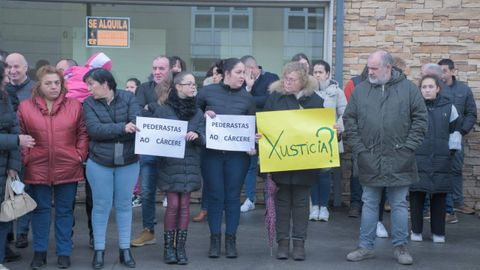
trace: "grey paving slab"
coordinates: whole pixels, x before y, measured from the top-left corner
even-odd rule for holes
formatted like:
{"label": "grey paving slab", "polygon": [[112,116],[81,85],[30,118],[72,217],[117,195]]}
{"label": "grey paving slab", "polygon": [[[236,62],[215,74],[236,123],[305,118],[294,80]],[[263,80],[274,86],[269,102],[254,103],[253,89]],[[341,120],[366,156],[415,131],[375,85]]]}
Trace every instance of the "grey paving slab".
{"label": "grey paving slab", "polygon": [[[348,218],[344,208],[334,208],[329,222],[310,222],[306,247],[307,259],[301,263],[290,260],[280,261],[270,256],[270,249],[267,245],[264,221],[264,207],[259,205],[255,211],[242,214],[240,227],[237,236],[239,255],[238,259],[227,259],[223,257],[216,259],[206,258],[209,244],[209,232],[207,223],[191,223],[187,243],[187,248],[190,264],[186,266],[166,265],[162,262],[163,254],[163,238],[162,231],[163,209],[159,203],[157,210],[158,225],[156,226],[157,244],[133,249],[133,255],[137,263],[137,269],[236,269],[240,270],[265,269],[285,270],[290,269],[356,269],[433,269],[438,270],[447,269],[480,270],[480,217],[457,214],[460,222],[456,224],[447,224],[446,244],[432,244],[429,229],[429,224],[425,222],[424,242],[410,243],[409,247],[414,257],[414,266],[404,266],[397,264],[393,257],[393,250],[389,239],[376,239],[376,259],[354,263],[346,261],[345,257],[347,253],[356,247],[359,229],[359,219]],[[92,252],[88,247],[88,234],[84,206],[79,204],[76,208],[76,223],[74,241],[75,246],[72,256],[72,270],[91,269]],[[112,212],[108,229],[108,234],[105,269],[128,269],[118,264],[117,231]],[[12,270],[29,270],[33,252],[30,244],[28,248],[19,250],[24,258],[18,262],[6,264]],[[52,225],[48,258],[48,265],[45,269],[57,269],[56,264],[54,237]],[[141,208],[135,208],[133,212],[133,237],[141,230]],[[198,210],[198,205],[192,205],[191,210],[193,216]],[[385,214],[385,223],[389,230],[389,215]]]}

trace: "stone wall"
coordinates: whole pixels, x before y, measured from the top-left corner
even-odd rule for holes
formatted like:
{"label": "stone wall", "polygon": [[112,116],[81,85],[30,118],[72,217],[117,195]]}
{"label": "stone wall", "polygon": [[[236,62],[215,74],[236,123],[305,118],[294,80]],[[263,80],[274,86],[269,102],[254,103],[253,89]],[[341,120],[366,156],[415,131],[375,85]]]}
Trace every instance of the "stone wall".
{"label": "stone wall", "polygon": [[[458,72],[457,78],[462,81],[466,81],[471,88],[478,103],[480,95],[480,1],[476,0],[398,0],[394,1],[386,0],[373,1],[355,0],[345,0],[344,47],[344,85],[351,76],[359,74],[366,63],[368,55],[377,48],[382,48],[390,51],[393,55],[402,57],[408,65],[406,72],[409,78],[414,81],[418,81],[420,66],[425,63],[437,62],[442,58],[449,58],[455,61]],[[480,210],[480,128],[476,125],[473,132],[466,136],[464,176],[464,187],[465,203]],[[348,201],[350,171],[349,156],[344,156],[343,181],[344,198]]]}

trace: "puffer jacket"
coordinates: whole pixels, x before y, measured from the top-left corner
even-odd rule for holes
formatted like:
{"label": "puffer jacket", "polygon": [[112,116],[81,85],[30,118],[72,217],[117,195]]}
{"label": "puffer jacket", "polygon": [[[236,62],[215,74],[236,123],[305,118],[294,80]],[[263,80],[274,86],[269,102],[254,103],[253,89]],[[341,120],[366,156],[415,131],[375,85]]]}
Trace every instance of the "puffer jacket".
{"label": "puffer jacket", "polygon": [[352,148],[353,154],[358,156],[358,175],[361,184],[367,186],[406,186],[418,181],[418,174],[415,159],[415,151],[421,144],[426,133],[428,117],[425,103],[417,86],[410,82],[400,70],[392,69],[391,78],[385,85],[373,84],[368,80],[362,82],[355,88],[343,116],[345,127],[345,134],[347,142]]}
{"label": "puffer jacket", "polygon": [[[193,117],[188,120],[187,132],[194,131],[200,136],[195,141],[187,141],[185,147],[185,155],[183,159],[178,158],[158,157],[158,174],[157,185],[160,190],[167,192],[192,192],[200,189],[201,185],[200,154],[201,147],[205,146],[205,122],[202,111],[198,107]],[[171,106],[166,104],[159,107],[155,110],[154,117],[175,120],[180,120]]]}
{"label": "puffer jacket", "polygon": [[19,146],[19,139],[18,135],[20,130],[17,117],[6,93],[0,92],[0,204],[4,199],[6,182],[7,170],[10,169],[20,172],[21,168],[21,162]]}
{"label": "puffer jacket", "polygon": [[86,99],[83,105],[85,123],[90,140],[89,149],[89,158],[102,165],[108,167],[117,167],[114,163],[114,155],[115,143],[119,143],[123,144],[123,151],[124,165],[128,165],[138,161],[138,156],[134,153],[135,139],[135,134],[129,134],[125,132],[125,125],[131,122],[135,123],[137,117],[141,112],[135,97],[132,93],[122,90],[116,90],[113,99],[109,106],[105,99],[95,99],[91,96]]}
{"label": "puffer jacket", "polygon": [[452,163],[452,154],[449,148],[449,142],[450,134],[456,130],[458,118],[451,122],[451,118],[453,103],[446,97],[440,95],[434,100],[426,101],[428,112],[428,131],[422,144],[416,151],[416,158],[420,181],[410,186],[410,191],[418,191],[432,193],[444,193],[451,192],[452,185],[450,176]]}
{"label": "puffer jacket", "polygon": [[197,100],[197,106],[204,112],[210,110],[214,111],[216,114],[239,115],[254,115],[256,110],[254,99],[243,87],[236,89],[234,89],[222,82],[218,84],[212,84],[202,88],[198,91]]}
{"label": "puffer jacket", "polygon": [[51,112],[49,112],[45,100],[40,96],[33,97],[20,103],[18,113],[22,134],[27,134],[32,136],[35,140],[35,147],[22,149],[24,169],[25,173],[24,177],[25,182],[29,184],[34,184],[55,185],[76,182],[80,181],[84,179],[83,164],[87,156],[88,146],[88,139],[83,118],[81,103],[76,100],[67,98],[62,93],[54,102]]}
{"label": "puffer jacket", "polygon": [[[304,94],[298,100],[295,95],[287,93],[284,89],[283,79],[273,83],[269,88],[271,94],[267,100],[263,111],[291,110],[319,108],[323,108],[324,100],[318,95],[313,92],[318,88],[318,83],[314,77],[310,76],[307,85],[300,91]],[[278,172],[272,172],[272,178],[276,183],[281,184],[306,185],[308,186],[315,184],[318,180],[318,174],[320,173],[320,169],[314,169],[310,170],[302,170]]]}

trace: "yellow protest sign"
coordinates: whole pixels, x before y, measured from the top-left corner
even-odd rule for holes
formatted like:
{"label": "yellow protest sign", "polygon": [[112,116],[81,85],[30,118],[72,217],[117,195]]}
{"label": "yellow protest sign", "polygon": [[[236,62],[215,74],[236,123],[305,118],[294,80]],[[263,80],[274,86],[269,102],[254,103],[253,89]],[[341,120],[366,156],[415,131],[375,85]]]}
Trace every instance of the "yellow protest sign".
{"label": "yellow protest sign", "polygon": [[263,137],[259,140],[259,148],[260,168],[261,172],[271,172],[336,167],[340,166],[338,148],[338,143],[336,131],[333,127],[335,123],[335,109],[312,109],[262,112],[256,114],[258,131]]}

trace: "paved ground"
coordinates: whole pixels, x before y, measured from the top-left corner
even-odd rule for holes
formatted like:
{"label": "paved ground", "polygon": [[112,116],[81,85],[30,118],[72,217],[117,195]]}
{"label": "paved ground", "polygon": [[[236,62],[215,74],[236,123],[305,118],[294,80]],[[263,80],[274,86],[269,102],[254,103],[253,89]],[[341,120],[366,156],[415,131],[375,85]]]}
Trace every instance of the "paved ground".
{"label": "paved ground", "polygon": [[[356,247],[359,228],[359,219],[348,218],[344,208],[338,208],[331,211],[331,218],[328,223],[310,222],[309,226],[308,239],[306,243],[307,255],[306,261],[298,262],[290,260],[280,261],[270,256],[270,249],[267,245],[263,219],[264,209],[262,205],[252,212],[242,214],[238,235],[238,241],[239,258],[235,259],[210,259],[206,256],[209,244],[209,232],[207,223],[191,223],[187,245],[190,264],[186,266],[166,265],[162,262],[163,255],[162,240],[162,222],[163,208],[158,204],[157,211],[159,223],[156,228],[158,244],[133,249],[133,254],[137,264],[137,269],[257,269],[363,269],[458,269],[467,270],[480,269],[480,217],[458,214],[460,222],[456,224],[447,224],[447,244],[432,244],[428,223],[425,223],[424,242],[410,244],[410,249],[414,257],[414,265],[410,267],[398,265],[393,258],[390,239],[378,239],[376,245],[376,259],[354,263],[346,261],[345,256],[349,251]],[[72,269],[91,269],[92,252],[88,247],[88,232],[83,205],[79,205],[76,210],[77,224],[75,231],[74,242],[75,246],[72,256]],[[116,230],[112,214],[108,235],[105,269],[127,269],[118,263],[118,255]],[[32,252],[31,245],[26,249],[21,250],[23,258],[20,262],[6,264],[9,268],[21,270],[30,269],[29,265],[32,258]],[[50,248],[48,256],[48,265],[45,269],[56,269],[56,259],[54,246],[54,234],[50,233]],[[134,237],[141,229],[141,208],[135,208],[133,232]],[[199,205],[192,205],[192,215],[196,213]],[[389,215],[385,214],[386,225],[389,229]]]}

